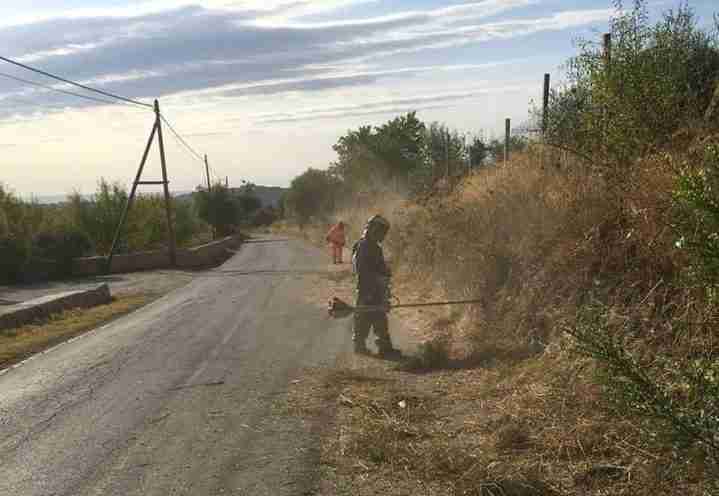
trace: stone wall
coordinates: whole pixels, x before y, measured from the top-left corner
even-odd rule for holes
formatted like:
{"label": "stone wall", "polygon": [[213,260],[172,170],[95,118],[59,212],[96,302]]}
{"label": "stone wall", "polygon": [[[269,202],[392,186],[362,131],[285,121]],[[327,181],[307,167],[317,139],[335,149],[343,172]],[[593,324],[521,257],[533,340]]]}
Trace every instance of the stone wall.
{"label": "stone wall", "polygon": [[[177,249],[177,267],[182,268],[197,268],[218,265],[231,256],[233,250],[240,246],[244,238],[240,236],[231,236],[207,244],[185,249]],[[120,273],[167,268],[171,267],[169,253],[164,250],[158,250],[127,254],[115,255],[112,261],[111,273]],[[73,260],[72,274],[78,276],[90,276],[103,274],[107,258],[102,256],[84,257]]]}
{"label": "stone wall", "polygon": [[110,303],[111,299],[110,291],[107,284],[103,284],[91,289],[80,291],[71,291],[42,297],[0,309],[0,331],[14,328],[46,318],[55,313],[74,308],[88,308],[102,304]]}

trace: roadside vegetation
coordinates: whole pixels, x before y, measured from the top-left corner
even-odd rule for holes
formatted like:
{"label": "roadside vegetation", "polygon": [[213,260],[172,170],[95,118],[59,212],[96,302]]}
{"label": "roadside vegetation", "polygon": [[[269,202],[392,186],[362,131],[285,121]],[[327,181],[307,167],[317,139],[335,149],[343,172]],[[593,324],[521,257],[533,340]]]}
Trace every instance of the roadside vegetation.
{"label": "roadside vegetation", "polygon": [[[95,194],[88,199],[75,192],[65,202],[47,205],[21,199],[0,183],[0,283],[68,276],[71,268],[71,260],[76,257],[108,254],[129,194],[125,187],[117,183],[112,184],[101,179]],[[263,207],[254,193],[254,185],[248,183],[234,190],[218,182],[210,191],[200,188],[190,196],[172,198],[171,204],[176,240],[179,246],[189,246],[205,243],[216,237],[223,237],[238,231],[243,226],[270,224],[277,215],[272,207]],[[117,253],[127,253],[164,248],[167,244],[167,221],[163,196],[159,194],[138,194],[134,201],[117,248]]]}
{"label": "roadside vegetation", "polygon": [[[305,235],[321,241],[326,224],[340,218],[349,224],[355,240],[368,214],[380,211],[394,223],[386,244],[395,272],[395,292],[405,299],[482,297],[480,305],[398,316],[425,341],[418,355],[399,368],[356,360],[348,364],[341,381],[330,377],[310,387],[309,393],[337,388],[337,422],[327,437],[323,453],[324,493],[494,495],[675,494],[698,495],[719,494],[719,346],[717,341],[719,265],[719,21],[701,28],[686,3],[650,24],[643,1],[630,8],[618,11],[611,25],[612,57],[605,56],[599,43],[584,40],[567,66],[567,82],[551,94],[545,136],[517,140],[509,163],[501,164],[490,143],[465,145],[460,132],[434,132],[444,126],[420,123],[412,113],[377,128],[361,128],[342,137],[335,148],[339,159],[324,174],[335,183],[320,208],[299,212],[303,191],[292,187],[285,211],[306,226]],[[528,128],[541,127],[541,115],[533,110]],[[484,158],[466,166],[473,153]]]}
{"label": "roadside vegetation", "polygon": [[146,304],[151,299],[145,294],[126,294],[118,297],[114,297],[110,303],[97,306],[92,308],[68,310],[52,316],[44,320],[17,328],[0,331],[0,370],[5,368],[47,348],[88,331],[115,318],[122,316]]}

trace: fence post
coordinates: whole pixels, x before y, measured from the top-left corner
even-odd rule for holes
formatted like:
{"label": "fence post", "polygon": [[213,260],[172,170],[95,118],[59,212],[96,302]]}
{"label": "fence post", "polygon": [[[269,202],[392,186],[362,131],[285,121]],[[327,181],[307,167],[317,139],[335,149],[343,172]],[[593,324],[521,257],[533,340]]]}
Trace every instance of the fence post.
{"label": "fence post", "polygon": [[550,73],[544,73],[543,100],[542,126],[542,138],[544,139],[546,134],[548,121],[549,90],[550,90]]}
{"label": "fence post", "polygon": [[508,162],[509,158],[510,136],[510,118],[505,118],[505,132],[504,155],[504,161],[505,165]]}
{"label": "fence post", "polygon": [[172,220],[171,203],[168,184],[166,162],[161,122],[161,115],[158,100],[154,100],[154,108],[156,116],[156,122],[161,163],[163,190],[168,229],[168,243],[170,262],[171,266],[176,266],[176,243],[174,229]]}

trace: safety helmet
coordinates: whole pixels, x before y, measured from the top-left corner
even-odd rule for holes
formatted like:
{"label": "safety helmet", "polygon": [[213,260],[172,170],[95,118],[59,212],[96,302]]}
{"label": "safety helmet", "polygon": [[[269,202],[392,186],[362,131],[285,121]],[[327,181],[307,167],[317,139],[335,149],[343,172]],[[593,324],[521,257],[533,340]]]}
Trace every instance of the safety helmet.
{"label": "safety helmet", "polygon": [[383,217],[381,215],[377,214],[368,219],[366,226],[366,230],[372,237],[377,239],[381,241],[384,237],[388,231],[390,227],[390,223]]}

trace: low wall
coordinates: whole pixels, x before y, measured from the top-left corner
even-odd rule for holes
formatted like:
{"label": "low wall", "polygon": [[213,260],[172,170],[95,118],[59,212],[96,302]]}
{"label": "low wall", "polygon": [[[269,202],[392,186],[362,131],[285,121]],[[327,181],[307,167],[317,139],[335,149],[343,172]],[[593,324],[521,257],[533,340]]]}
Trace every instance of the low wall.
{"label": "low wall", "polygon": [[[230,254],[229,250],[239,247],[244,238],[238,235],[228,237],[195,247],[177,250],[176,255],[177,267],[182,268],[195,268],[216,265],[229,258]],[[111,273],[122,273],[158,269],[171,268],[169,253],[164,250],[156,250],[136,253],[115,255],[112,261]],[[78,276],[90,276],[104,274],[107,257],[102,256],[77,258],[73,260],[72,274]]]}
{"label": "low wall", "polygon": [[55,313],[74,308],[87,308],[111,302],[110,290],[107,284],[103,284],[91,289],[80,291],[71,291],[47,296],[31,300],[15,305],[0,309],[0,331],[19,327],[47,317]]}

